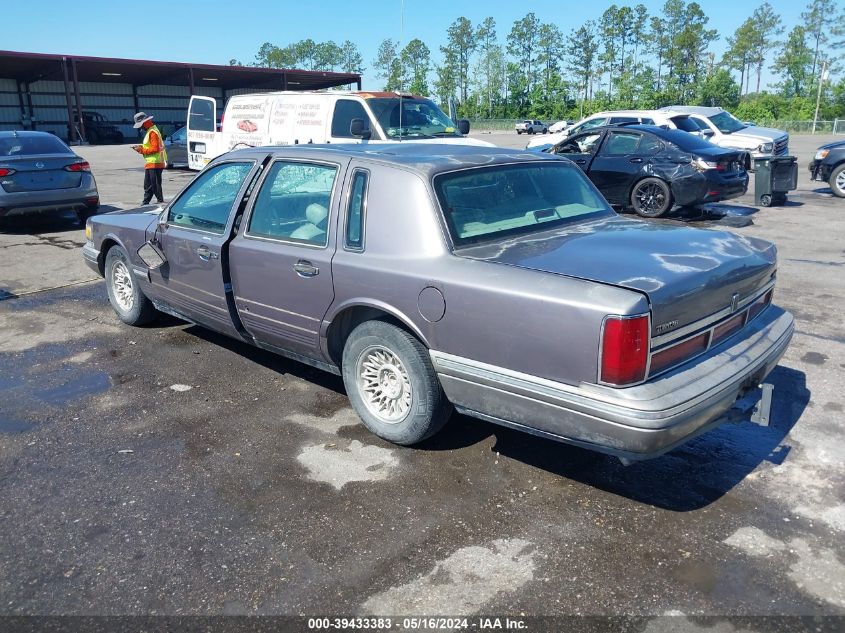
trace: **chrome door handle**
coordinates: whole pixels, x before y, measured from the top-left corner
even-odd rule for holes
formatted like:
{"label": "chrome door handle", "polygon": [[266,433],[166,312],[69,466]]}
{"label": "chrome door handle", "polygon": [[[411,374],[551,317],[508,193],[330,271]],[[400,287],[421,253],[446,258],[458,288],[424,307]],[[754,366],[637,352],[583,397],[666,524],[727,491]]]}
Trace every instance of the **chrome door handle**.
{"label": "chrome door handle", "polygon": [[206,246],[201,246],[196,249],[196,253],[202,260],[207,261],[214,259],[218,259],[218,254],[212,251]]}
{"label": "chrome door handle", "polygon": [[319,268],[315,266],[310,262],[306,260],[299,260],[293,267],[294,271],[300,276],[305,277],[311,277],[315,276],[319,274]]}
{"label": "chrome door handle", "polygon": [[631,158],[629,162],[632,163],[642,163],[643,161],[643,159],[642,158],[638,158],[634,157],[636,158]]}
{"label": "chrome door handle", "polygon": [[578,164],[586,164],[586,159],[577,159],[575,162]]}

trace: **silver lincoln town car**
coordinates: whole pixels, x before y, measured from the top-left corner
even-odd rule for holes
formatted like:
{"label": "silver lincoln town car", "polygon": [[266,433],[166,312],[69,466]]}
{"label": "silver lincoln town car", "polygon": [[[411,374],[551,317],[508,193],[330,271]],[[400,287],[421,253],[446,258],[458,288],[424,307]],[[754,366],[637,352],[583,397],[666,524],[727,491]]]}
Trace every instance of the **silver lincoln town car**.
{"label": "silver lincoln town car", "polygon": [[[777,264],[774,244],[724,231],[665,225],[618,216],[576,165],[563,158],[509,149],[414,144],[382,146],[343,145],[248,148],[215,159],[169,205],[105,214],[88,219],[83,255],[89,266],[105,277],[109,300],[121,321],[137,326],[164,312],[342,376],[352,405],[370,431],[397,444],[412,445],[438,432],[453,411],[619,456],[624,461],[653,457],[718,424],[750,412],[758,386],[779,361],[793,335],[793,317],[772,303]],[[754,414],[766,422],[768,396]]]}

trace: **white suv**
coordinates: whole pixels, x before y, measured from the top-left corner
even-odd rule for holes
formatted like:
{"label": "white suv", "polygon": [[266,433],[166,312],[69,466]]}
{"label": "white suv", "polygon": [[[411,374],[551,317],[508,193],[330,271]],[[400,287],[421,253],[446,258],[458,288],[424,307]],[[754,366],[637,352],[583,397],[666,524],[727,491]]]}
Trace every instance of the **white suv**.
{"label": "white suv", "polygon": [[722,147],[748,151],[752,157],[761,158],[788,154],[789,134],[783,130],[747,125],[720,107],[683,106],[667,106],[659,110],[668,115],[685,114],[702,127],[704,135],[710,142]]}

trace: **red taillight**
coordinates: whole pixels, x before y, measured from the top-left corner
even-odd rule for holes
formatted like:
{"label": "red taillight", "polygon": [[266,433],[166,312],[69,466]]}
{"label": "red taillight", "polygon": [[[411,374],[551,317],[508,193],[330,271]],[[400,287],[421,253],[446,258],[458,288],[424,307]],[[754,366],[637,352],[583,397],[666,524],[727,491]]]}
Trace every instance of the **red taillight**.
{"label": "red taillight", "polygon": [[13,174],[16,173],[16,170],[7,168],[0,168],[0,177],[4,176],[8,176]]}
{"label": "red taillight", "polygon": [[651,360],[650,370],[652,375],[657,372],[691,357],[705,350],[708,344],[708,333],[702,334],[654,354]]}
{"label": "red taillight", "polygon": [[90,166],[88,162],[76,162],[78,163],[73,163],[64,167],[65,170],[72,172],[90,172]]}
{"label": "red taillight", "polygon": [[740,329],[745,323],[745,313],[740,313],[714,328],[713,333],[713,343],[714,345],[729,337]]}
{"label": "red taillight", "polygon": [[750,307],[748,317],[748,321],[754,318],[766,307],[771,303],[773,294],[773,290],[769,290],[767,293],[760,298]]}
{"label": "red taillight", "polygon": [[621,385],[637,382],[645,379],[649,349],[649,319],[647,315],[633,317],[620,317],[612,316],[605,319],[602,338],[600,380],[605,383]]}

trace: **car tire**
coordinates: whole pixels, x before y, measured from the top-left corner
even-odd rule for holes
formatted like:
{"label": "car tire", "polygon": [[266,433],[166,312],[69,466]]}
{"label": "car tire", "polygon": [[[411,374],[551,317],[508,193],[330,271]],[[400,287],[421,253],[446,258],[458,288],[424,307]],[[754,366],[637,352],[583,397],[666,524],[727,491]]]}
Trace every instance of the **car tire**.
{"label": "car tire", "polygon": [[98,132],[94,130],[86,130],[86,141],[91,145],[96,145],[100,143],[100,137]]}
{"label": "car tire", "polygon": [[659,178],[650,177],[638,181],[632,189],[630,197],[631,206],[638,215],[648,218],[654,218],[661,217],[673,207],[673,196],[667,183]]}
{"label": "car tire", "polygon": [[760,204],[764,207],[768,207],[772,206],[773,200],[772,195],[768,194],[764,194],[760,196]]}
{"label": "car tire", "polygon": [[519,135],[523,134],[522,133],[522,131],[518,130],[516,130],[516,133]]}
{"label": "car tire", "polygon": [[345,343],[342,359],[342,375],[350,402],[366,427],[377,436],[398,445],[412,445],[431,437],[443,427],[452,412],[452,406],[442,389],[430,360],[427,348],[416,338],[404,329],[384,321],[375,320],[362,323],[353,330]]}
{"label": "car tire", "polygon": [[833,170],[829,179],[829,184],[833,194],[838,197],[845,198],[845,164],[842,164]]}
{"label": "car tire", "polygon": [[157,317],[157,311],[150,300],[143,293],[139,287],[126,251],[121,246],[114,246],[106,253],[104,272],[109,300],[114,310],[122,321],[130,325],[139,326],[149,323]]}

